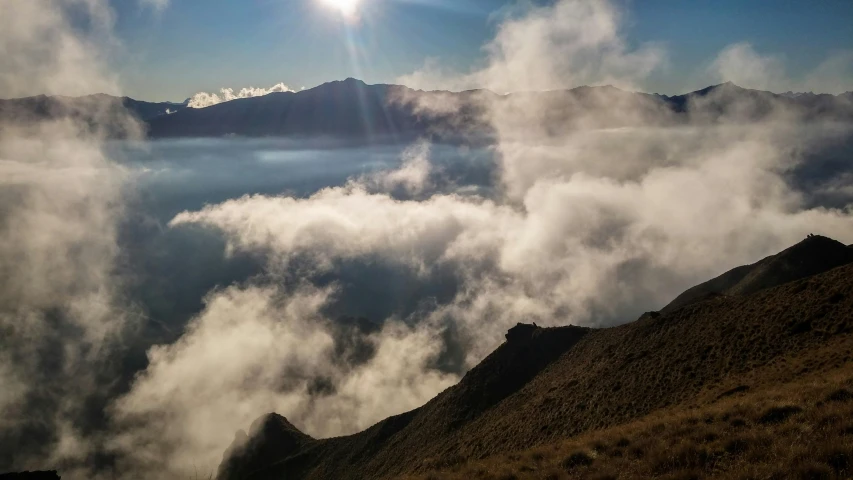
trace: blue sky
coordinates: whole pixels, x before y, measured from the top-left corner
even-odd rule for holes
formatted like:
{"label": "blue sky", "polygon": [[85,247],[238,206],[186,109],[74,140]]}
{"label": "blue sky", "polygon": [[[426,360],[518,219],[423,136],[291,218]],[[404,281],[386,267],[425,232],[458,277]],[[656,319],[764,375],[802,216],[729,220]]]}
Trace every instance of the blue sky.
{"label": "blue sky", "polygon": [[[332,80],[358,76],[369,83],[389,82],[420,67],[427,58],[435,58],[452,69],[465,70],[483,59],[482,47],[493,35],[501,17],[499,12],[518,2],[497,0],[362,0],[361,20],[357,23],[347,22],[314,0],[174,0],[159,14],[128,0],[113,0],[118,16],[117,31],[124,48],[116,62],[125,94],[147,100],[181,100],[198,91],[216,91],[222,87],[268,87],[281,81],[294,88],[310,87]],[[707,73],[707,67],[725,46],[748,41],[759,54],[779,57],[788,75],[798,78],[814,68],[830,54],[853,50],[853,0],[794,1],[790,0],[616,0],[625,12],[624,34],[629,45],[657,42],[667,48],[669,66],[652,74],[642,86],[645,90],[671,94],[702,88],[715,81]],[[850,87],[853,91],[853,72],[849,72]]]}

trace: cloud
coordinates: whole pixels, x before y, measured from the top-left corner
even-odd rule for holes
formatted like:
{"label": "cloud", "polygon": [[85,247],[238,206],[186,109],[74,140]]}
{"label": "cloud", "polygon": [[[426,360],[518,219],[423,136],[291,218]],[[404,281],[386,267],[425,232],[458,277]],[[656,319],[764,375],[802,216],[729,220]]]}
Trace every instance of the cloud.
{"label": "cloud", "polygon": [[[0,306],[0,362],[4,391],[0,399],[4,418],[0,444],[14,446],[14,451],[0,450],[2,469],[38,469],[47,465],[70,466],[83,462],[98,446],[85,433],[93,424],[92,407],[105,404],[117,371],[111,359],[135,324],[127,315],[133,308],[122,303],[122,280],[114,274],[118,256],[117,223],[123,213],[123,187],[127,172],[108,157],[105,138],[119,125],[128,135],[140,131],[133,118],[95,97],[88,106],[93,121],[87,126],[67,120],[49,121],[26,126],[7,124],[0,126]],[[109,33],[113,19],[108,3],[96,0],[65,2],[34,0],[25,2],[5,2],[0,25],[0,91],[12,95],[36,92],[74,94],[115,88],[114,77],[106,70],[103,53],[114,45]]]}
{"label": "cloud", "polygon": [[430,177],[434,169],[429,160],[430,150],[430,144],[422,141],[407,148],[402,154],[402,165],[396,169],[376,172],[359,180],[380,191],[391,192],[400,191],[408,195],[418,195],[433,190],[436,186]]}
{"label": "cloud", "polygon": [[[401,167],[359,176],[307,196],[251,195],[180,213],[168,224],[172,232],[191,228],[217,231],[227,242],[227,255],[246,253],[264,264],[264,271],[239,283],[214,288],[179,337],[148,348],[143,370],[123,385],[116,354],[145,341],[136,319],[145,317],[125,298],[127,278],[116,275],[122,257],[116,223],[125,218],[128,171],[109,159],[104,132],[58,121],[29,129],[3,128],[0,141],[0,328],[15,333],[0,340],[0,370],[3,444],[22,447],[0,458],[11,469],[59,467],[66,478],[186,478],[213,471],[236,433],[264,413],[276,410],[309,434],[321,437],[356,432],[391,414],[415,408],[450,385],[502,341],[505,330],[518,321],[606,326],[634,320],[642,311],[659,308],[684,289],[725,270],[775,252],[815,232],[849,241],[853,236],[850,204],[834,209],[814,205],[786,177],[803,162],[803,152],[851,132],[805,126],[782,107],[765,123],[701,124],[711,104],[697,102],[679,126],[653,104],[613,88],[587,90],[584,97],[472,95],[473,114],[441,93],[418,105],[421,112],[455,116],[461,125],[470,113],[490,126],[495,142],[485,147],[496,163],[491,185],[482,189],[446,181],[430,144],[421,142],[404,152]],[[621,33],[622,15],[611,2],[562,0],[552,6],[528,8],[504,20],[486,47],[485,66],[459,75],[435,65],[435,77],[416,71],[409,78],[446,86],[483,86],[498,92],[561,88],[582,83],[633,86],[666,60],[658,45],[630,46]],[[17,54],[2,60],[0,84],[15,92],[38,87],[50,91],[99,88],[112,82],[94,42],[108,33],[112,15],[104,2],[88,0],[77,5],[97,26],[88,37],[70,26],[67,7],[45,0],[14,3],[0,34],[0,46]],[[429,292],[408,308],[396,308],[382,318],[351,319],[334,314],[369,268],[400,290]],[[198,106],[288,89],[282,86],[198,97]],[[751,57],[748,48],[727,53],[720,71]],[[760,82],[777,66],[765,60],[749,75]],[[849,191],[849,177],[840,177],[829,187],[833,193]],[[99,470],[90,458],[114,459],[114,470]],[[615,119],[643,126],[612,128]]]}
{"label": "cloud", "polygon": [[804,79],[800,84],[800,90],[812,91],[819,93],[823,92],[836,94],[853,91],[853,50],[847,50],[832,53],[822,60],[820,64],[812,70],[807,72]]}
{"label": "cloud", "polygon": [[251,87],[243,88],[235,94],[233,88],[222,88],[219,94],[203,92],[196,93],[189,99],[188,106],[191,108],[204,108],[224,102],[239,99],[263,96],[273,93],[282,92],[295,92],[282,82],[267,89]]}
{"label": "cloud", "polygon": [[458,90],[485,88],[500,94],[509,92],[551,90],[590,84],[612,84],[623,87],[630,87],[667,61],[664,50],[656,44],[644,44],[632,50],[621,35],[622,15],[611,2],[592,2],[576,0],[564,0],[547,7],[530,6],[499,24],[495,37],[483,47],[487,57],[486,67],[459,74],[442,68],[436,59],[429,59],[420,70],[398,78],[397,82],[417,89],[441,89]]}
{"label": "cloud", "polygon": [[356,366],[341,360],[340,352],[336,353],[335,329],[340,328],[318,313],[335,291],[306,286],[287,292],[271,286],[232,287],[209,294],[204,311],[189,324],[187,331],[175,344],[155,347],[149,351],[150,367],[138,378],[132,391],[115,403],[114,417],[122,428],[110,445],[128,462],[120,466],[121,472],[133,472],[133,478],[160,478],[192,474],[199,467],[215,467],[237,431],[246,428],[262,412],[287,411],[290,419],[314,434],[325,437],[363,429],[382,418],[420,406],[437,391],[448,387],[458,378],[435,371],[424,374],[428,363],[441,349],[440,342],[422,328],[391,321],[365,340],[375,352],[368,362]]}
{"label": "cloud", "polygon": [[[799,209],[803,199],[774,170],[793,160],[783,154],[785,137],[802,142],[793,131],[769,132],[758,125],[754,128],[692,129],[688,131],[624,132],[594,135],[594,140],[567,139],[566,143],[527,149],[527,170],[542,171],[533,181],[522,165],[504,165],[504,182],[519,187],[518,205],[509,196],[499,201],[457,194],[438,194],[421,201],[399,201],[383,193],[372,193],[357,183],[322,191],[308,198],[250,196],[176,216],[173,227],[194,222],[217,227],[227,235],[231,249],[269,252],[272,267],[282,276],[304,261],[320,272],[334,272],[344,260],[386,261],[425,279],[441,267],[454,272],[462,286],[452,304],[440,306],[426,317],[449,316],[477,342],[471,363],[495,346],[504,329],[519,319],[532,319],[545,325],[569,322],[591,325],[631,320],[620,316],[642,301],[649,307],[659,306],[694,282],[718,273],[721,261],[733,267],[785,247],[811,231],[831,232],[841,238],[853,234],[844,211]],[[635,148],[643,143],[664,157],[679,155],[672,163],[658,164],[648,159],[625,156],[626,161],[645,162],[634,171],[624,171],[617,165],[589,168],[585,162],[599,161],[617,143]],[[503,146],[512,152],[503,161],[515,162],[515,144]]]}
{"label": "cloud", "polygon": [[738,43],[727,47],[722,50],[714,62],[712,68],[721,80],[733,82],[744,87],[769,90],[776,88],[785,80],[784,63],[780,57],[759,55],[749,43]]}
{"label": "cloud", "polygon": [[[652,104],[616,89],[592,89],[580,100],[526,96],[514,100],[488,95],[472,96],[478,114],[493,129],[496,139],[491,148],[498,161],[494,188],[484,194],[461,187],[447,192],[424,184],[432,169],[423,163],[430,155],[422,145],[399,169],[353,179],[344,186],[327,188],[307,197],[252,195],[176,215],[170,228],[199,225],[223,232],[230,252],[253,252],[264,256],[278,295],[285,284],[319,285],[354,265],[383,265],[415,284],[438,282],[457,286],[448,298],[433,298],[402,318],[392,316],[387,322],[419,326],[403,334],[407,350],[433,352],[434,361],[417,362],[383,378],[427,378],[443,371],[440,358],[457,350],[461,372],[477,363],[503,340],[503,332],[517,321],[534,321],[541,325],[573,324],[607,326],[634,320],[642,311],[659,308],[685,289],[730,268],[776,252],[816,231],[845,240],[853,237],[851,210],[816,207],[786,181],[785,173],[801,163],[800,149],[826,140],[780,107],[770,120],[749,125],[726,123],[736,115],[723,115],[722,125],[710,126],[701,121],[714,105],[697,103],[681,125],[671,127],[672,117]],[[551,7],[535,8],[502,24],[487,48],[487,66],[459,76],[439,69],[438,82],[447,89],[482,85],[498,92],[556,88],[581,82],[634,85],[664,60],[665,54],[653,45],[631,50],[619,33],[620,16],[611,3],[564,1]],[[278,410],[311,435],[329,433],[329,423],[315,423],[299,406]],[[443,115],[463,114],[459,104],[445,102],[439,93],[417,107]],[[442,382],[393,383],[396,397],[426,398],[426,390],[410,396],[412,384],[425,384],[439,393]],[[380,418],[362,402],[334,404],[369,423]],[[622,117],[647,127],[601,128]],[[332,382],[336,391],[362,377],[349,375]],[[413,186],[418,195],[408,197],[391,194],[401,186]],[[357,422],[333,428],[338,433],[354,432]],[[572,111],[571,121],[563,123],[560,111]],[[209,341],[229,345],[228,335]],[[374,378],[380,375],[370,368],[362,371]],[[425,78],[423,70],[407,78]]]}
{"label": "cloud", "polygon": [[[114,19],[111,11],[104,2],[96,0],[79,0],[68,2],[53,0],[34,0],[25,2],[4,2],[4,8],[8,13],[0,17],[0,51],[5,52],[0,58],[0,83],[4,97],[9,98],[41,94],[82,95],[95,92],[114,93],[118,92],[117,77],[108,69],[106,57],[114,44],[109,35]],[[90,20],[88,30],[74,30],[67,19],[69,15],[81,15]]]}
{"label": "cloud", "polygon": [[836,94],[850,90],[853,79],[853,51],[839,51],[828,54],[814,69],[806,71],[798,77],[788,73],[783,56],[776,55],[762,55],[749,43],[743,42],[727,46],[719,54],[710,67],[709,72],[720,81],[730,81],[743,87],[778,92],[792,91],[799,92],[831,93]]}

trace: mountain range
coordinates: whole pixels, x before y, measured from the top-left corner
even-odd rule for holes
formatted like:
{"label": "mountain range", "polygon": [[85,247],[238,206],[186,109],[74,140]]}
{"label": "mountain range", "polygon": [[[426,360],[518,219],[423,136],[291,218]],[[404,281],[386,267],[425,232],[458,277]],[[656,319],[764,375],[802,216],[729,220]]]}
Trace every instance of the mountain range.
{"label": "mountain range", "polygon": [[[368,85],[359,80],[350,78],[297,92],[279,92],[257,97],[238,99],[200,109],[188,108],[186,103],[154,103],[100,94],[81,97],[40,96],[0,101],[0,124],[27,124],[46,119],[69,118],[91,124],[117,118],[116,113],[127,111],[142,122],[151,138],[246,136],[325,136],[373,140],[428,136],[444,138],[475,134],[487,137],[494,133],[489,116],[496,112],[504,113],[503,118],[519,118],[520,123],[529,120],[527,112],[534,109],[554,132],[579,128],[663,124],[677,124],[685,122],[756,121],[780,114],[807,120],[853,121],[853,92],[838,95],[776,93],[742,88],[728,82],[682,95],[671,96],[629,92],[610,86],[585,86],[572,89],[499,95],[487,90],[472,90],[463,92],[421,91],[398,85]],[[121,135],[122,129],[112,129],[112,134]]]}
{"label": "mountain range", "polygon": [[[658,312],[648,312],[634,322],[611,328],[595,329],[571,326],[548,328],[520,324],[507,332],[507,341],[466,374],[462,380],[416,410],[390,417],[358,434],[317,440],[300,431],[284,417],[273,412],[258,419],[247,433],[238,432],[219,469],[218,480],[413,478],[649,478],[700,478],[711,472],[722,478],[849,478],[853,473],[853,424],[848,421],[853,403],[853,247],[822,236],[810,236],[802,242],[754,264],[740,267],[685,292]],[[755,476],[737,476],[746,471],[761,472]]]}
{"label": "mountain range", "polygon": [[168,115],[174,113],[187,107],[187,103],[160,102],[158,103],[136,100],[129,97],[118,97],[105,94],[95,94],[79,97],[55,96],[42,95],[12,99],[0,99],[0,123],[9,123],[26,124],[35,122],[60,118],[75,118],[88,119],[97,117],[99,113],[107,112],[117,109],[124,109],[142,121],[149,121],[157,117]]}

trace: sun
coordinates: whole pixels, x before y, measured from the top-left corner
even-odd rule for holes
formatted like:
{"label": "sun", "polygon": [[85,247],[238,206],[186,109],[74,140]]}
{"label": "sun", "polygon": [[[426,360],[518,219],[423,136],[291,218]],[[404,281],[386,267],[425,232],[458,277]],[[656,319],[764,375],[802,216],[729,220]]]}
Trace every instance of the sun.
{"label": "sun", "polygon": [[329,7],[338,11],[343,15],[347,17],[351,17],[355,16],[360,0],[318,0],[323,4]]}

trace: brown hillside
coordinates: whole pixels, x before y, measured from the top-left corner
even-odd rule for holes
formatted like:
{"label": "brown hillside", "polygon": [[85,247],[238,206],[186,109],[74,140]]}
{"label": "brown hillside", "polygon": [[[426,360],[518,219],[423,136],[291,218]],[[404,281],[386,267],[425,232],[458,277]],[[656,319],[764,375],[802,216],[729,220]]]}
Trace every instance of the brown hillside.
{"label": "brown hillside", "polygon": [[815,235],[775,255],[766,258],[754,264],[737,267],[713,279],[688,289],[660,311],[666,313],[694,302],[719,295],[745,295],[820,273],[842,265],[853,263],[853,249],[837,241],[821,236]]}
{"label": "brown hillside", "polygon": [[848,334],[819,349],[801,351],[802,355],[782,359],[739,378],[744,384],[734,388],[712,388],[687,404],[660,410],[639,420],[529,449],[450,466],[421,475],[403,477],[409,480],[445,480],[600,479],[668,478],[673,479],[846,479],[853,478],[853,369],[850,362],[853,337]]}
{"label": "brown hillside", "polygon": [[[744,379],[762,369],[772,371],[789,360],[821,349],[832,342],[847,341],[853,329],[853,264],[769,289],[765,286],[821,267],[822,252],[827,250],[825,240],[816,236],[776,256],[775,263],[764,260],[734,284],[752,275],[749,285],[766,285],[754,293],[747,287],[738,295],[714,296],[662,314],[648,313],[635,322],[610,329],[591,330],[572,327],[537,329],[505,343],[465,376],[462,381],[417,410],[386,420],[361,433],[345,437],[312,441],[295,451],[266,442],[266,452],[277,452],[241,470],[255,472],[249,475],[222,472],[222,479],[327,478],[375,478],[429,472],[475,460],[557,442],[586,433],[638,421],[653,412],[673,411],[710,394],[747,392],[753,386]],[[849,349],[842,359],[833,359],[834,363],[851,361]],[[802,263],[790,262],[790,258],[818,259]]]}

